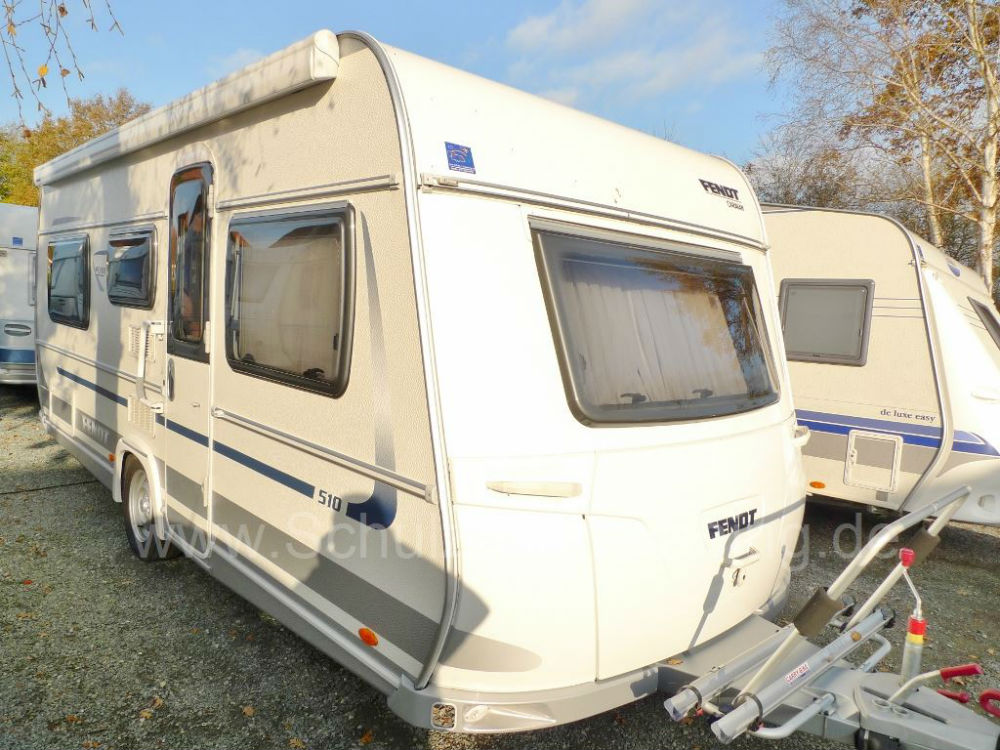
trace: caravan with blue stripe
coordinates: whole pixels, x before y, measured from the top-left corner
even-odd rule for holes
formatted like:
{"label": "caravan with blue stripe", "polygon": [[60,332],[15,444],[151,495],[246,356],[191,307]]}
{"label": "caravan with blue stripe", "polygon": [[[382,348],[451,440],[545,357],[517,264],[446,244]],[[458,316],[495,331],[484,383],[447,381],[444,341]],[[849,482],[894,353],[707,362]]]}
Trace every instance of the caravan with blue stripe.
{"label": "caravan with blue stripe", "polygon": [[943,494],[965,484],[972,488],[970,499],[956,512],[955,520],[1000,525],[1000,315],[982,278],[891,218],[858,212],[803,207],[767,206],[764,213],[772,248],[770,255],[776,279],[780,279],[779,303],[785,348],[799,424],[813,435],[802,449],[811,493],[838,500],[900,512],[923,498]]}

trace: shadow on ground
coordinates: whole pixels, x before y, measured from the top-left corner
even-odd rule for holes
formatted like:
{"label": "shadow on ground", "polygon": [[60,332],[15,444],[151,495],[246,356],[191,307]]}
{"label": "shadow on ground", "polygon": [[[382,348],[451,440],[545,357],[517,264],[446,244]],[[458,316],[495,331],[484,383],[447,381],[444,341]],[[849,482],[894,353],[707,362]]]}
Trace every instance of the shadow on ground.
{"label": "shadow on ground", "polygon": [[[174,747],[224,748],[455,747],[710,747],[718,744],[702,721],[684,726],[670,723],[656,697],[570,725],[524,735],[473,737],[415,730],[392,715],[381,695],[183,559],[144,565],[132,557],[125,542],[121,512],[107,491],[44,434],[38,421],[34,389],[0,388],[0,748],[129,748]],[[994,686],[1000,677],[995,653],[988,653],[999,601],[998,539],[972,528],[949,530],[937,556],[941,563],[917,571],[931,619],[930,659],[952,663],[981,658]],[[830,543],[840,525],[855,522],[853,514],[816,509],[809,512],[808,563],[797,576],[790,607],[801,605],[815,586],[828,583],[841,564]],[[861,517],[862,536],[879,520]],[[801,748],[803,738],[792,738],[778,747]],[[734,747],[761,747],[757,741],[742,739]],[[910,605],[902,595],[893,602],[904,612]]]}

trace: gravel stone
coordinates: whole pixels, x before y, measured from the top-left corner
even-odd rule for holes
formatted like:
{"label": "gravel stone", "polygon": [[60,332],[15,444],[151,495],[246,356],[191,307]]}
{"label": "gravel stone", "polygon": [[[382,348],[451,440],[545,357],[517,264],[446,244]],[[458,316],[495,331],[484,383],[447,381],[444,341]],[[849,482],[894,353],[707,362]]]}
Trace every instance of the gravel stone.
{"label": "gravel stone", "polygon": [[[132,557],[126,544],[121,510],[106,489],[43,432],[34,388],[0,386],[0,748],[409,748],[604,748],[711,748],[720,746],[704,720],[678,725],[669,720],[657,696],[569,725],[525,734],[477,736],[414,729],[389,712],[384,697],[183,558],[148,565]],[[993,647],[1000,601],[1000,545],[997,529],[957,524],[947,529],[931,563],[914,570],[930,625],[926,668],[980,659],[988,674],[966,686],[973,691],[1000,686],[1000,662]],[[858,524],[865,538],[883,518],[815,506],[807,512],[808,562],[795,573],[786,618],[807,600],[816,586],[828,584],[844,563],[831,543],[839,526]],[[800,734],[774,745],[777,749],[839,747]],[[864,577],[860,592],[868,592],[894,562],[887,558]],[[903,585],[895,589],[889,603],[905,616],[913,606]],[[902,630],[887,633],[896,646],[886,663],[897,669]],[[743,737],[731,748],[764,748],[763,742]]]}

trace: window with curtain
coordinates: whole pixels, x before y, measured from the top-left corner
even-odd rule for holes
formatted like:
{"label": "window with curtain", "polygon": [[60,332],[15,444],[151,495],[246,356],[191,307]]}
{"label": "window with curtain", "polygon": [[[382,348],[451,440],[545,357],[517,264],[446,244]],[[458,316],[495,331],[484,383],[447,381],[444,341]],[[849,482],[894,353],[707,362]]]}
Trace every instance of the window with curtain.
{"label": "window with curtain", "polygon": [[546,231],[534,232],[549,293],[547,298],[556,322],[562,362],[571,386],[571,406],[583,422],[669,421],[707,418],[743,412],[778,400],[775,374],[751,267],[706,255],[599,240]]}

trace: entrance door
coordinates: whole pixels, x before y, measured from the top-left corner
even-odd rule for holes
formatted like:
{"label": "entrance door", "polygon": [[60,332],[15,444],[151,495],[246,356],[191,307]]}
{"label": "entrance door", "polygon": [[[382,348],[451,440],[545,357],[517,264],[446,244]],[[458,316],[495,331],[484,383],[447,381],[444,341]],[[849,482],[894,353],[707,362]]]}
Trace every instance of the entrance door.
{"label": "entrance door", "polygon": [[166,488],[168,521],[173,532],[181,535],[196,552],[207,552],[209,543],[209,471],[211,450],[210,427],[210,342],[209,325],[211,233],[209,223],[212,170],[209,164],[199,164],[181,170],[174,175],[170,188],[169,265],[169,300],[164,412],[166,431]]}

